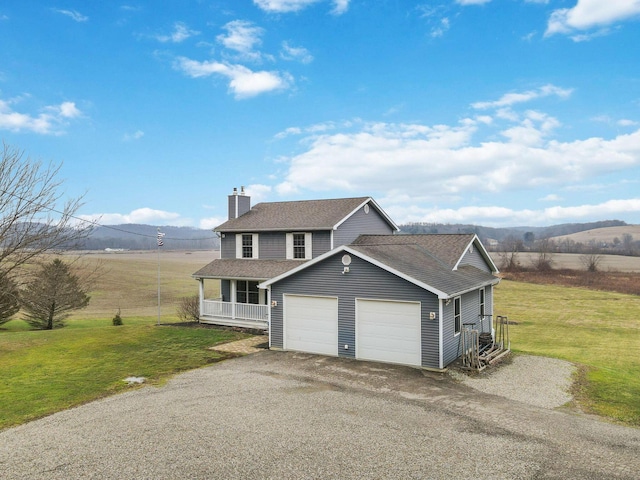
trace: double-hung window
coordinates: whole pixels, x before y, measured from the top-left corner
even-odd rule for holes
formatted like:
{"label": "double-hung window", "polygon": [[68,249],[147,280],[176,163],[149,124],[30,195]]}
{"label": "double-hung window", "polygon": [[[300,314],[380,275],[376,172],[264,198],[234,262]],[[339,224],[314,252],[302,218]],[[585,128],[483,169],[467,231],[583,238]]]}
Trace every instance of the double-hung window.
{"label": "double-hung window", "polygon": [[479,291],[479,306],[480,310],[479,313],[481,321],[484,318],[485,314],[485,288],[481,288]]}
{"label": "double-hung window", "polygon": [[305,233],[293,233],[293,259],[305,259]]}
{"label": "double-hung window", "polygon": [[299,259],[303,260],[312,258],[312,235],[309,231],[305,233],[286,233],[286,259]]}
{"label": "double-hung window", "polygon": [[460,333],[461,329],[461,299],[460,297],[456,297],[455,299],[454,297],[454,335],[456,335]]}
{"label": "double-hung window", "polygon": [[236,234],[236,258],[249,259],[254,259],[259,258],[258,253],[258,234]]}

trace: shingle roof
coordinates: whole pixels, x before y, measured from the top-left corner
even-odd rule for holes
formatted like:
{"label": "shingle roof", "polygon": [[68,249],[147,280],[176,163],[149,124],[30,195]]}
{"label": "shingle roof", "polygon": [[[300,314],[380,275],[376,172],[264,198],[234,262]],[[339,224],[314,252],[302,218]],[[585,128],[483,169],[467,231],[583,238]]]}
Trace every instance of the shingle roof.
{"label": "shingle roof", "polygon": [[[368,200],[374,208],[378,208],[369,196],[352,198],[281,202],[268,202],[256,204],[251,210],[238,218],[229,220],[217,227],[214,231],[225,232],[233,232],[293,230],[323,230],[332,229]],[[385,212],[379,212],[387,219]]]}
{"label": "shingle roof", "polygon": [[362,235],[356,239],[352,245],[368,245],[372,246],[381,245],[417,245],[422,247],[439,259],[452,269],[464,254],[466,249],[475,238],[475,234],[421,234],[401,235]]}
{"label": "shingle roof", "polygon": [[[352,244],[349,248],[383,264],[393,270],[414,279],[423,284],[451,296],[485,285],[498,283],[499,279],[490,273],[468,265],[462,266],[456,270],[452,270],[452,265],[438,257],[419,242],[410,243],[410,239],[406,238],[404,243],[395,244],[391,242],[372,245]],[[450,249],[445,247],[443,251],[448,254]]]}
{"label": "shingle roof", "polygon": [[196,278],[228,278],[241,279],[266,280],[282,274],[304,263],[304,261],[298,260],[270,260],[248,259],[216,259],[193,274],[192,276]]}

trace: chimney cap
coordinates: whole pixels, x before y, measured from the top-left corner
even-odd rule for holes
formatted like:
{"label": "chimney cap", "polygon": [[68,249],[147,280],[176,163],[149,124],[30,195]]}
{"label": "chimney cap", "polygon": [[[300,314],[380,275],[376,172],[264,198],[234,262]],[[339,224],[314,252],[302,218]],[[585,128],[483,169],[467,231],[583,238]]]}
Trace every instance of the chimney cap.
{"label": "chimney cap", "polygon": [[243,195],[245,195],[245,187],[243,186],[241,186],[240,194]]}
{"label": "chimney cap", "polygon": [[238,194],[237,187],[234,187],[233,190],[233,195],[237,195]]}

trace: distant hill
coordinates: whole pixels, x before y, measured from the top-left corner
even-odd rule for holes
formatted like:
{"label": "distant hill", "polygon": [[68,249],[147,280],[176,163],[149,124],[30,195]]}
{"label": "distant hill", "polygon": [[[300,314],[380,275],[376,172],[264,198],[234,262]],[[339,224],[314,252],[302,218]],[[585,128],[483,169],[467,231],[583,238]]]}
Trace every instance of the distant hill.
{"label": "distant hill", "polygon": [[552,238],[555,242],[559,243],[563,241],[568,240],[578,243],[588,244],[592,242],[599,244],[612,244],[623,240],[625,235],[631,235],[634,240],[640,240],[640,225],[627,225],[623,226],[615,226],[602,228],[592,229],[566,235],[557,236]]}
{"label": "distant hill", "polygon": [[533,227],[527,226],[517,227],[497,228],[466,224],[447,224],[425,223],[415,223],[400,225],[401,233],[409,234],[430,233],[475,233],[484,242],[488,239],[493,239],[502,241],[508,237],[513,237],[522,239],[525,234],[532,233],[536,239],[547,238],[573,234],[580,232],[604,228],[617,227],[625,227],[629,226],[626,222],[617,220],[606,220],[597,222],[562,224],[544,227]]}
{"label": "distant hill", "polygon": [[[83,250],[102,250],[109,249],[142,250],[157,249],[157,226],[134,224],[123,224],[121,225],[101,226],[96,228],[78,247]],[[164,249],[175,250],[211,250],[219,248],[219,240],[211,230],[188,227],[161,226],[160,231],[166,235],[163,237]]]}

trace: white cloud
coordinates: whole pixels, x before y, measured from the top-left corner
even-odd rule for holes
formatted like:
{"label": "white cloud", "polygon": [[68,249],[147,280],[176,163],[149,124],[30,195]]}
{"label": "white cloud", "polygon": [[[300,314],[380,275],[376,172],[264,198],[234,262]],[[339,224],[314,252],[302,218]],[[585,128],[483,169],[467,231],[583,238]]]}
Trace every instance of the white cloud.
{"label": "white cloud", "polygon": [[91,222],[96,222],[102,225],[135,224],[167,225],[176,226],[188,226],[192,223],[190,219],[183,218],[180,214],[173,212],[169,212],[146,207],[133,210],[128,214],[114,213],[107,213],[87,215],[80,215],[79,218]]}
{"label": "white cloud", "polygon": [[476,102],[471,105],[475,109],[485,109],[492,108],[509,107],[516,104],[527,102],[540,98],[551,96],[556,96],[560,98],[566,98],[570,96],[574,89],[566,89],[549,84],[547,84],[534,90],[530,90],[523,92],[508,93],[503,95],[501,98],[495,101],[490,101]]}
{"label": "white cloud", "polygon": [[347,11],[349,6],[350,0],[333,0],[334,6],[334,7],[331,11],[331,13],[335,15],[339,15],[343,14]]}
{"label": "white cloud", "polygon": [[173,32],[167,35],[158,35],[154,37],[159,41],[165,43],[169,42],[174,43],[180,43],[189,38],[195,35],[199,35],[200,32],[193,30],[189,29],[183,22],[177,22],[174,24],[174,28]]}
{"label": "white cloud", "polygon": [[51,9],[55,12],[67,16],[77,22],[85,22],[89,20],[89,17],[86,16],[82,14],[75,10],[55,9]]}
{"label": "white cloud", "polygon": [[78,117],[82,115],[81,111],[77,108],[74,102],[64,102],[56,107],[53,108],[58,111],[60,116],[66,118],[74,118]]}
{"label": "white cloud", "polygon": [[470,194],[489,195],[537,189],[541,187],[573,185],[609,174],[640,167],[640,130],[608,139],[595,137],[564,142],[548,138],[560,124],[555,118],[537,111],[526,111],[520,123],[500,131],[507,141],[498,141],[493,133],[489,132],[486,139],[475,139],[480,123],[471,119],[464,119],[454,126],[436,125],[374,123],[365,125],[356,130],[309,135],[302,140],[305,151],[288,159],[286,176],[276,187],[278,194],[287,195],[302,191],[384,192],[388,195],[401,191],[419,192],[428,203],[456,199]]}
{"label": "white cloud", "polygon": [[431,34],[430,32],[431,37],[435,38],[442,37],[450,28],[450,23],[449,18],[445,17],[441,19],[440,20],[439,24],[431,29]]}
{"label": "white cloud", "polygon": [[202,218],[199,222],[199,228],[212,230],[216,227],[224,223],[225,219],[222,219],[218,217],[208,217],[206,218]]}
{"label": "white cloud", "polygon": [[123,139],[125,141],[132,141],[141,139],[144,135],[144,131],[138,130],[133,133],[128,133],[124,134]]}
{"label": "white cloud", "polygon": [[616,122],[618,126],[628,127],[633,126],[639,125],[640,123],[640,122],[635,121],[628,119],[621,119]]}
{"label": "white cloud", "polygon": [[252,97],[264,93],[286,89],[291,87],[293,83],[293,78],[287,72],[263,71],[253,71],[246,67],[241,65],[218,62],[219,61],[205,61],[201,62],[183,57],[178,57],[174,64],[174,68],[182,71],[192,78],[205,77],[213,75],[220,75],[229,79],[229,89],[234,93],[235,97],[239,99]]}
{"label": "white cloud", "polygon": [[21,113],[14,110],[13,105],[21,100],[20,99],[7,101],[0,99],[0,129],[8,130],[14,132],[31,132],[41,134],[49,134],[58,135],[64,133],[64,127],[68,125],[68,120],[79,117],[83,114],[76,106],[74,102],[64,102],[58,105],[47,106],[42,109],[42,113],[35,115],[27,113]]}
{"label": "white cloud", "polygon": [[[253,0],[254,4],[264,11],[275,13],[288,13],[300,11],[316,3],[318,3],[325,0]],[[332,0],[333,7],[331,13],[335,15],[340,15],[345,13],[348,9],[350,0]]]}
{"label": "white cloud", "polygon": [[271,186],[262,184],[252,184],[245,188],[246,193],[251,197],[251,201],[252,205],[266,200],[273,189]]}
{"label": "white cloud", "polygon": [[556,202],[562,200],[562,199],[563,198],[556,194],[549,194],[542,198],[540,198],[540,201],[549,202]]}
{"label": "white cloud", "polygon": [[577,35],[572,39],[579,41],[588,39],[594,35],[606,34],[610,25],[640,16],[640,0],[578,0],[574,7],[553,10],[549,19],[545,36],[550,36],[556,34],[571,34],[592,29],[600,29],[589,35],[585,34]]}
{"label": "white cloud", "polygon": [[312,63],[313,57],[306,48],[302,47],[296,47],[292,46],[287,42],[283,42],[280,57],[286,60],[298,61],[304,64]]}
{"label": "white cloud", "polygon": [[215,39],[227,49],[233,50],[246,56],[259,57],[258,53],[254,52],[254,48],[262,43],[261,37],[265,31],[261,28],[256,26],[250,21],[239,20],[235,20],[228,23],[223,27],[227,33],[218,35]]}
{"label": "white cloud", "polygon": [[640,197],[629,199],[616,199],[597,204],[586,204],[566,207],[554,206],[539,210],[523,209],[515,209],[489,205],[485,206],[466,206],[455,209],[425,208],[400,203],[393,199],[383,199],[379,202],[385,205],[385,209],[399,224],[414,222],[439,223],[467,223],[480,224],[488,226],[515,225],[547,225],[560,222],[571,221],[589,220],[595,218],[609,218],[622,216],[626,214],[640,214]]}

